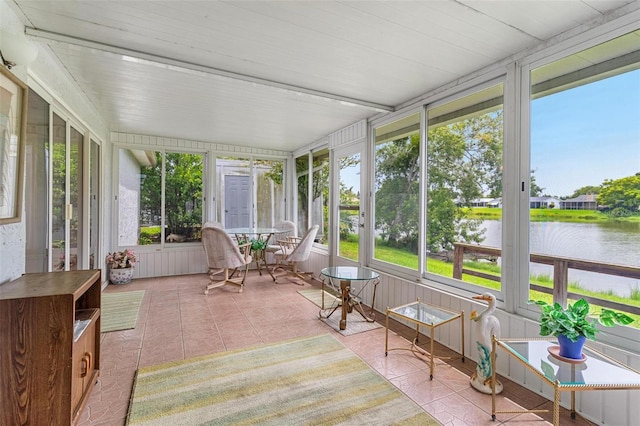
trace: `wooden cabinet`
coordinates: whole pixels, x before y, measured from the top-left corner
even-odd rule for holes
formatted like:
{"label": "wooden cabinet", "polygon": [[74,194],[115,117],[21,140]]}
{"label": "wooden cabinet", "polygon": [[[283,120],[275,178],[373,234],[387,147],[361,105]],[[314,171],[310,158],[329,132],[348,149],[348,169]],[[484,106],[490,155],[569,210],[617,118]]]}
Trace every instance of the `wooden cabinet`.
{"label": "wooden cabinet", "polygon": [[0,286],[0,425],[70,425],[75,423],[98,377],[100,360],[100,322],[101,278],[100,270],[87,270],[36,274],[26,274],[18,279]]}

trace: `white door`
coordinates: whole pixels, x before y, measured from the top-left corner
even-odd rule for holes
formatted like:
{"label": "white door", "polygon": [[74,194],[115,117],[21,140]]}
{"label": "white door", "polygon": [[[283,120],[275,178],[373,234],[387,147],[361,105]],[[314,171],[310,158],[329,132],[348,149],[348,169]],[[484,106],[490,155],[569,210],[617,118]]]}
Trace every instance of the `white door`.
{"label": "white door", "polygon": [[247,227],[252,226],[251,215],[252,208],[251,201],[250,176],[234,175],[226,175],[224,183],[225,187],[224,211],[225,217],[224,227],[228,228]]}

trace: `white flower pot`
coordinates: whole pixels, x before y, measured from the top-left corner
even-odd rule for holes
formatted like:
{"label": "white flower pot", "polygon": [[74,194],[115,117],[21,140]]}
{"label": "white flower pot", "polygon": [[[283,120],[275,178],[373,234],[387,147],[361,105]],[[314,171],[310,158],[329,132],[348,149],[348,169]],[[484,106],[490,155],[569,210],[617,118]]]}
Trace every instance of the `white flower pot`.
{"label": "white flower pot", "polygon": [[133,276],[133,267],[128,268],[114,269],[110,269],[109,279],[112,284],[127,284],[132,280]]}

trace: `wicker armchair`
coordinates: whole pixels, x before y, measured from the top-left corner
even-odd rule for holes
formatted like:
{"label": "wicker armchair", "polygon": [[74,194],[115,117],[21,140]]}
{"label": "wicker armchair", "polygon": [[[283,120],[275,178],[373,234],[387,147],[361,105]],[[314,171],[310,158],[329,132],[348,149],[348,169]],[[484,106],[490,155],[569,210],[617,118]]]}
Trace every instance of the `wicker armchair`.
{"label": "wicker armchair", "polygon": [[[288,274],[304,280],[313,273],[311,272],[298,271],[298,264],[308,260],[313,244],[319,228],[319,225],[313,225],[301,239],[296,239],[289,238],[285,240],[279,240],[280,249],[274,253],[276,264],[273,270],[274,272],[279,269],[285,270]],[[304,282],[297,284],[304,285]]]}
{"label": "wicker armchair", "polygon": [[[223,286],[229,284],[241,287],[238,292],[242,292],[248,267],[252,260],[250,253],[251,243],[237,245],[231,238],[222,228],[214,227],[205,227],[202,231],[202,241],[208,265],[208,271],[210,282],[203,293],[208,294],[210,289]],[[234,270],[244,266],[244,273],[241,278],[230,278],[229,270]],[[214,281],[214,276],[224,271],[224,279],[219,281]]]}

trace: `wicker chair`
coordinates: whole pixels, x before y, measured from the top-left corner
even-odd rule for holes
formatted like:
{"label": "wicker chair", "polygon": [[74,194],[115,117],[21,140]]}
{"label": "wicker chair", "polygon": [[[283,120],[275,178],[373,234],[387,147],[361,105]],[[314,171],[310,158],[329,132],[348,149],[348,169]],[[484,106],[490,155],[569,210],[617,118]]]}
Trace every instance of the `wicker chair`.
{"label": "wicker chair", "polygon": [[268,253],[274,254],[280,250],[281,250],[281,245],[277,240],[284,241],[298,239],[297,234],[297,227],[295,223],[291,221],[282,221],[274,227],[280,231],[271,238],[276,238],[275,244],[268,244],[265,249],[265,252]]}
{"label": "wicker chair", "polygon": [[[311,272],[298,271],[298,264],[308,260],[313,244],[319,228],[318,224],[310,227],[302,239],[293,239],[279,240],[280,249],[274,253],[276,264],[273,270],[274,272],[278,269],[286,270],[288,274],[304,280],[313,273]],[[297,284],[304,285],[304,282]]]}
{"label": "wicker chair", "polygon": [[[223,286],[228,284],[235,285],[240,287],[239,292],[242,292],[248,267],[252,260],[250,253],[251,243],[237,245],[231,238],[222,228],[214,227],[205,227],[202,231],[202,241],[208,265],[208,271],[210,282],[203,293],[208,294],[210,289]],[[231,278],[229,271],[234,271],[244,265],[244,275],[240,278]],[[224,279],[219,281],[214,281],[214,276],[224,271]]]}

